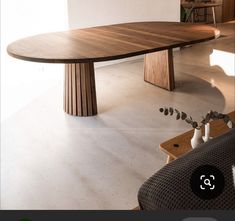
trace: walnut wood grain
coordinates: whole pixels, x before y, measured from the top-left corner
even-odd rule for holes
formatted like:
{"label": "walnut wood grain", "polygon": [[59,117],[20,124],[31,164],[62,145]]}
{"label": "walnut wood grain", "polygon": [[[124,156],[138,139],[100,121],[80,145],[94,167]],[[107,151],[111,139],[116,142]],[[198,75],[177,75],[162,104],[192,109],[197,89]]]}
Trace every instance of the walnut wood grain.
{"label": "walnut wood grain", "polygon": [[86,63],[65,64],[65,72],[64,103],[64,108],[65,112],[71,115],[78,116],[93,116],[97,114],[97,109],[96,94],[95,85],[94,66],[92,62]]}
{"label": "walnut wood grain", "polygon": [[43,34],[22,39],[12,43],[8,46],[7,50],[10,55],[16,58],[35,62],[54,63],[83,63],[91,61],[94,62],[111,60],[129,57],[173,48],[201,42],[213,39],[219,35],[219,30],[210,26],[195,24],[189,24],[173,22],[140,22],[138,23],[129,23],[106,26],[83,29],[79,29],[61,32]]}
{"label": "walnut wood grain", "polygon": [[174,79],[174,75],[173,56],[172,49],[168,49],[163,51],[151,53],[145,55],[144,74],[144,80],[150,83],[165,89],[172,91],[175,87]]}
{"label": "walnut wood grain", "polygon": [[[168,155],[167,162],[169,162],[180,157],[185,154],[191,150],[192,150],[191,144],[190,142],[194,132],[194,130],[191,130],[187,132],[173,138],[161,144],[160,145],[160,149]],[[221,135],[229,131],[229,127],[225,124],[223,120],[215,120],[210,123],[210,136],[212,137],[216,137]],[[234,111],[230,113],[229,114],[230,118],[235,124],[235,111]],[[202,134],[204,134],[204,128],[202,128]]]}

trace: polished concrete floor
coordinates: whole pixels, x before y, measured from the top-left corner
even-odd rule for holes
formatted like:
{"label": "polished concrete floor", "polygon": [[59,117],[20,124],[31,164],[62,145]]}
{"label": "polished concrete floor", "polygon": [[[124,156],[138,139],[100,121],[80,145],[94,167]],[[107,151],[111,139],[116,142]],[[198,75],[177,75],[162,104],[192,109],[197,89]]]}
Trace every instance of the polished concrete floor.
{"label": "polished concrete floor", "polygon": [[170,92],[156,87],[143,81],[143,59],[104,67],[96,69],[97,93],[99,115],[87,118],[73,117],[64,113],[62,109],[62,85],[58,85],[36,99],[23,109],[13,115],[2,124],[1,151],[1,208],[6,209],[130,209],[137,206],[137,193],[141,184],[156,171],[165,165],[166,155],[159,150],[158,145],[163,141],[191,128],[183,122],[165,117],[158,111],[159,107],[170,106],[183,110],[198,119],[210,109],[222,112],[228,112],[235,109],[234,105],[234,76],[228,76],[220,66],[210,66],[210,55],[214,48],[223,51],[234,52],[235,22],[218,26],[224,36],[219,39],[185,48],[174,52],[176,83],[176,91]]}

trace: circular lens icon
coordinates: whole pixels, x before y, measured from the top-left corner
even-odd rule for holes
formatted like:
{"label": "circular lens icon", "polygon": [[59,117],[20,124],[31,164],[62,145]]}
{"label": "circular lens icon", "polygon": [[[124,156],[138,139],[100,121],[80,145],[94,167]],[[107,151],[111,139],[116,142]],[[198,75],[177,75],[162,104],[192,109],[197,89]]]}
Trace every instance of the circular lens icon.
{"label": "circular lens icon", "polygon": [[204,182],[205,185],[211,186],[210,180],[209,179],[205,179]]}
{"label": "circular lens icon", "polygon": [[200,198],[205,200],[209,200],[217,198],[223,191],[225,184],[225,180],[223,174],[219,169],[214,166],[209,165],[205,165],[199,167],[192,173],[190,181],[191,188],[194,194],[198,196]]}

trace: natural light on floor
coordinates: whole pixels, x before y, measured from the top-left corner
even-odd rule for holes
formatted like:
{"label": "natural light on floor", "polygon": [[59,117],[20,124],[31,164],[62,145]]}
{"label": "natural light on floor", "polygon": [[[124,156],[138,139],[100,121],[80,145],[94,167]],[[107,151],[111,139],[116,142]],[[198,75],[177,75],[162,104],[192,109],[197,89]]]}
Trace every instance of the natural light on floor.
{"label": "natural light on floor", "polygon": [[32,0],[5,0],[1,2],[1,27],[3,35],[1,35],[1,121],[7,118],[24,107],[36,98],[52,87],[61,82],[62,82],[64,66],[63,65],[53,64],[47,64],[28,62],[15,59],[9,56],[6,51],[7,45],[13,41],[24,37],[47,32],[62,31],[68,29],[67,2],[66,0],[42,0],[38,1]]}
{"label": "natural light on floor", "polygon": [[233,53],[228,52],[215,49],[213,49],[213,53],[210,56],[210,65],[213,66],[217,65],[218,66],[222,68],[226,75],[231,76],[235,76],[235,54]]}

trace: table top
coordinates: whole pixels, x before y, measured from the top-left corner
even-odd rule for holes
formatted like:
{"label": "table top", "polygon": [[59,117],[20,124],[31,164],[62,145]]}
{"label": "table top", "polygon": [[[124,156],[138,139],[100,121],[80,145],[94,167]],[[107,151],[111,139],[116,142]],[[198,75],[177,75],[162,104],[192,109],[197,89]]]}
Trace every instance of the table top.
{"label": "table top", "polygon": [[136,23],[129,23],[81,29],[72,30],[61,32],[43,34],[25,38],[14,42],[8,46],[7,50],[10,55],[16,58],[29,61],[49,63],[75,63],[94,62],[112,60],[134,56],[153,52],[197,43],[213,39],[219,36],[220,32],[218,29],[210,26],[198,24],[189,24],[173,22],[140,22]]}
{"label": "table top", "polygon": [[[191,150],[192,150],[191,144],[190,144],[192,136],[193,136],[194,130],[191,130],[187,132],[180,135],[161,144],[160,145],[160,149],[168,155],[175,159],[179,158],[180,157]],[[212,137],[216,137],[221,135],[229,131],[229,127],[225,124],[223,120],[215,120],[211,122],[210,123],[210,136]],[[229,113],[230,118],[234,123],[235,121],[235,111]],[[202,134],[204,134],[204,128],[202,128]]]}
{"label": "table top", "polygon": [[184,8],[189,9],[194,8],[192,9],[206,8],[213,7],[217,7],[222,5],[222,3],[196,3],[192,2],[190,3],[183,3],[181,4]]}

